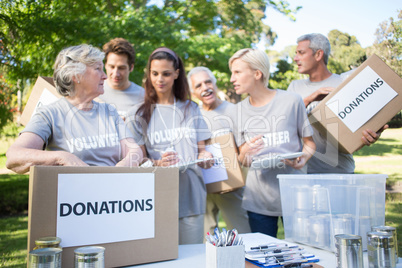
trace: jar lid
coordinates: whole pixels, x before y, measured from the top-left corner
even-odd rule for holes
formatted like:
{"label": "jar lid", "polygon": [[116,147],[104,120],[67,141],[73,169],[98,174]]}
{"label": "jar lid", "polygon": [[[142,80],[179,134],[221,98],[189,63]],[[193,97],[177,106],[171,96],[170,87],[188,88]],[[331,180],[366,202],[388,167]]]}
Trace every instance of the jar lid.
{"label": "jar lid", "polygon": [[36,240],[35,239],[35,244],[39,246],[44,246],[59,245],[61,242],[61,238],[57,237],[43,237]]}
{"label": "jar lid", "polygon": [[95,256],[104,252],[105,250],[105,248],[104,247],[96,246],[88,246],[84,247],[81,247],[74,250],[74,252],[76,255],[91,256]]}
{"label": "jar lid", "polygon": [[385,232],[383,231],[387,232],[391,232],[396,231],[396,228],[391,226],[375,226],[371,228],[372,231],[376,231]]}
{"label": "jar lid", "polygon": [[376,231],[378,232],[373,231],[375,232],[369,232],[368,231],[367,236],[371,238],[384,239],[389,238],[393,238],[392,234],[385,232]]}
{"label": "jar lid", "polygon": [[337,234],[336,236],[335,234],[336,243],[339,245],[349,246],[354,245],[360,245],[362,244],[362,240],[361,236],[357,235],[345,234]]}
{"label": "jar lid", "polygon": [[40,248],[42,249],[38,249],[30,251],[29,254],[33,256],[47,256],[59,254],[62,252],[62,249],[58,248]]}

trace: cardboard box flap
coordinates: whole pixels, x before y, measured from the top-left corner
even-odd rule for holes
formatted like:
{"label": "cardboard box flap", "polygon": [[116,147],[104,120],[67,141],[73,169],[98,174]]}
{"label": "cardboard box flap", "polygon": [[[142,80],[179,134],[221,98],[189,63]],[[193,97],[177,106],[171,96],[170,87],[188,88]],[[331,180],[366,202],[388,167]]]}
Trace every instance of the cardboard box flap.
{"label": "cardboard box flap", "polygon": [[26,125],[29,121],[36,110],[39,106],[49,104],[61,97],[61,96],[57,91],[54,85],[53,79],[51,77],[47,77],[39,76],[33,88],[30,96],[21,116],[20,120],[21,124]]}

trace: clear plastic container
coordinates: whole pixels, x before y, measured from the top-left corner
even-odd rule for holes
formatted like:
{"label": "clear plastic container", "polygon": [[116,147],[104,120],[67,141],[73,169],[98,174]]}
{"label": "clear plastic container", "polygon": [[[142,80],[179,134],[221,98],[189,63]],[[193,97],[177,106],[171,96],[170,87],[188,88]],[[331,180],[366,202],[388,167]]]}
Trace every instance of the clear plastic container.
{"label": "clear plastic container", "polygon": [[367,250],[367,232],[371,231],[372,226],[383,225],[385,220],[385,186],[387,175],[383,174],[313,174],[295,175],[278,175],[281,197],[285,236],[286,240],[305,244],[334,252],[336,251],[334,236],[338,234],[360,235],[362,239],[363,250]]}

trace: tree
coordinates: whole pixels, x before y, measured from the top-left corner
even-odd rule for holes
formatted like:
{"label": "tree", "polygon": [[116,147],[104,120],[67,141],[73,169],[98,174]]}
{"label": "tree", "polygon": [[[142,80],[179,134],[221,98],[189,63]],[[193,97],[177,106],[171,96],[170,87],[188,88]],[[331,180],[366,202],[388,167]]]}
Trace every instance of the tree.
{"label": "tree", "polygon": [[[60,50],[65,47],[82,43],[87,43],[100,47],[112,38],[123,37],[133,43],[137,53],[135,68],[129,79],[142,85],[143,73],[147,59],[152,50],[159,46],[167,46],[176,51],[183,59],[187,69],[197,65],[206,65],[219,77],[219,86],[224,89],[229,88],[228,59],[238,49],[253,46],[262,39],[274,40],[274,34],[269,27],[263,23],[266,8],[274,8],[291,18],[299,8],[290,9],[287,1],[239,0],[165,0],[153,5],[148,0],[116,0],[112,1],[94,0],[44,0],[40,1],[28,0],[0,1],[0,40],[3,46],[0,52],[0,67],[4,70],[11,86],[19,79],[23,88],[32,85],[39,75],[51,76],[54,59]],[[17,88],[11,87],[14,92]]]}
{"label": "tree", "polygon": [[356,37],[339,31],[340,30],[333,30],[329,32],[328,36],[331,46],[331,55],[328,64],[328,68],[331,72],[336,73],[342,73],[350,70],[358,66],[366,60],[366,53],[359,43]]}
{"label": "tree", "polygon": [[402,76],[402,62],[401,64],[402,56],[402,10],[400,10],[398,16],[398,20],[396,21],[391,17],[388,22],[386,21],[382,22],[377,29],[375,35],[376,35],[376,39],[373,45],[367,49],[368,56],[375,54],[379,56],[388,65],[400,76]]}
{"label": "tree", "polygon": [[[9,85],[5,79],[4,76],[0,75],[0,130],[4,128],[3,127],[7,125],[7,123],[11,122],[13,117],[12,111],[10,107],[12,100],[12,92],[9,87]],[[0,131],[0,137],[2,136],[1,134],[2,132]]]}

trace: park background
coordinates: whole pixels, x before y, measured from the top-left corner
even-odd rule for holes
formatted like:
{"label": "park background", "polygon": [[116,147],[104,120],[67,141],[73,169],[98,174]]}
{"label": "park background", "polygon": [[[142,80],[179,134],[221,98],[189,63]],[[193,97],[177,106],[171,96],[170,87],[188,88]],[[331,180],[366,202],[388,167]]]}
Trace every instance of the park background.
{"label": "park background", "polygon": [[[132,43],[137,53],[135,68],[130,77],[131,81],[141,84],[148,55],[157,47],[166,46],[174,50],[183,59],[187,71],[198,65],[209,67],[218,79],[218,85],[228,100],[236,103],[245,97],[236,95],[229,81],[230,75],[227,62],[231,55],[238,50],[247,47],[258,47],[265,50],[270,58],[271,66],[270,88],[286,89],[292,80],[306,77],[297,73],[297,68],[293,61],[297,37],[310,32],[320,32],[329,38],[332,50],[328,66],[331,72],[340,74],[356,68],[372,54],[380,56],[398,75],[402,77],[402,7],[397,0],[373,1],[320,1],[304,0],[274,1],[252,0],[113,0],[44,0],[40,1],[26,0],[1,0],[0,5],[0,172],[0,219],[0,267],[26,267],[28,180],[28,175],[18,175],[5,169],[5,152],[22,128],[17,121],[30,95],[33,86],[38,76],[52,76],[52,66],[58,52],[64,47],[85,43],[100,47],[112,38],[123,37]],[[378,142],[372,146],[363,148],[354,154],[356,162],[356,173],[375,173],[388,174],[386,200],[386,224],[397,227],[399,238],[399,252],[402,252],[402,197],[400,191],[402,187],[402,145],[401,112],[388,123],[392,128],[385,131]]]}

